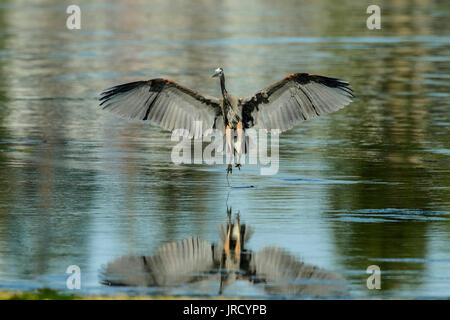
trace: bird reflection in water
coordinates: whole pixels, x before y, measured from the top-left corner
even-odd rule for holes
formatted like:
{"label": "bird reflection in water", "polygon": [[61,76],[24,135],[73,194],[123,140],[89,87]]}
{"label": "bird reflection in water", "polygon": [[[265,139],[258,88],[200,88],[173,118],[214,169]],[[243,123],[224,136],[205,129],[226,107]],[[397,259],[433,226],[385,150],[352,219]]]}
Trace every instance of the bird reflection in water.
{"label": "bird reflection in water", "polygon": [[100,272],[101,283],[110,286],[157,287],[174,287],[189,283],[194,284],[203,281],[220,281],[219,294],[223,293],[226,287],[239,280],[262,287],[267,294],[278,296],[326,296],[333,297],[346,295],[346,283],[340,275],[328,272],[316,266],[300,261],[283,249],[278,247],[266,247],[256,252],[247,249],[246,246],[253,232],[253,228],[240,223],[240,214],[236,213],[233,221],[231,208],[227,208],[227,222],[218,225],[220,240],[216,245],[195,237],[191,237],[177,242],[170,242],[158,248],[155,254],[150,256],[127,256],[119,258],[107,264]]}

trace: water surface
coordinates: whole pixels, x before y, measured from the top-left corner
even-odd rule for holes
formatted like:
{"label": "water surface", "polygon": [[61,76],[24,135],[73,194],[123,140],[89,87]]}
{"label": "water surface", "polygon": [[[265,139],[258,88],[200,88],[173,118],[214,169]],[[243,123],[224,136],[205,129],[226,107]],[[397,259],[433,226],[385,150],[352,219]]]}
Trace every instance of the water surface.
{"label": "water surface", "polygon": [[[123,255],[148,255],[166,243],[194,236],[215,243],[218,239],[216,225],[225,221],[227,204],[256,230],[247,246],[256,251],[268,246],[282,247],[293,256],[346,278],[349,297],[450,297],[450,110],[450,7],[443,2],[422,1],[411,4],[396,0],[382,6],[382,30],[367,30],[366,23],[368,2],[286,1],[225,1],[78,1],[82,11],[82,30],[72,31],[65,29],[66,6],[48,0],[30,5],[28,1],[3,1],[0,11],[0,289],[65,288],[67,266],[78,265],[82,272],[82,293],[114,293],[118,291],[156,293],[155,288],[115,288],[102,285],[98,279],[100,267]],[[300,124],[280,137],[280,173],[272,176],[261,176],[257,167],[247,166],[232,175],[230,189],[225,178],[225,166],[172,164],[170,133],[139,122],[126,122],[98,109],[98,93],[115,84],[164,76],[209,95],[220,96],[219,85],[210,76],[218,65],[225,69],[228,92],[245,97],[293,72],[306,72],[342,78],[350,82],[356,94],[355,102],[339,112]],[[224,289],[224,296],[275,297],[257,287],[238,281]],[[167,293],[185,295],[217,295],[216,286],[183,285],[168,289]],[[382,273],[382,290],[368,290],[366,268],[378,264]]]}

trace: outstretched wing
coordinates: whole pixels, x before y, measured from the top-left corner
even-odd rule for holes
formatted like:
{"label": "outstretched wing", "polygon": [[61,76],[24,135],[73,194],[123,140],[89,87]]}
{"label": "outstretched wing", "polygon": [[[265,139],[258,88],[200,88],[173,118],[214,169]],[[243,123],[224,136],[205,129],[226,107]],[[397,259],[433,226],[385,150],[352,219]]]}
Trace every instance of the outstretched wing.
{"label": "outstretched wing", "polygon": [[282,131],[290,129],[298,122],[339,110],[351,102],[353,97],[352,90],[347,82],[338,79],[302,73],[297,73],[288,76],[282,80],[258,92],[254,95],[241,101],[243,108],[243,121],[246,128],[256,126],[260,128],[271,129],[278,129]]}
{"label": "outstretched wing", "polygon": [[325,271],[316,266],[304,263],[298,260],[283,249],[276,247],[266,247],[252,254],[250,265],[250,271],[256,276],[257,282],[261,281],[266,283],[265,290],[271,294],[284,295],[330,296],[339,296],[346,293],[346,284],[343,278],[337,274]]}
{"label": "outstretched wing", "polygon": [[[164,79],[153,79],[146,81],[139,81],[116,86],[108,89],[103,92],[100,97],[101,105],[105,109],[129,119],[148,120],[152,123],[168,130],[181,129],[185,129],[189,131],[189,136],[199,137],[206,129],[213,128],[217,118],[221,117],[221,109],[219,99],[212,97],[205,96],[193,90],[180,85],[170,80]],[[195,126],[195,121],[199,121],[202,125],[201,129]]]}
{"label": "outstretched wing", "polygon": [[156,254],[152,256],[126,256],[111,262],[100,271],[100,279],[102,284],[110,285],[135,286],[167,286],[194,281],[196,279],[209,272],[215,266],[213,258],[213,249],[211,243],[195,238],[189,238],[181,241],[168,243],[159,248]]}

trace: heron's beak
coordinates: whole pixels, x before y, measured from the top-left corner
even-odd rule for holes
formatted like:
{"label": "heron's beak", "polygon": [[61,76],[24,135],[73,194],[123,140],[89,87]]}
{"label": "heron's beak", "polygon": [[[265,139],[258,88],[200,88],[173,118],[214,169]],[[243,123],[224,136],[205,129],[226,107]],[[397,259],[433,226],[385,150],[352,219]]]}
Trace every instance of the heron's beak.
{"label": "heron's beak", "polygon": [[217,77],[220,73],[221,72],[217,71],[212,75],[212,78]]}

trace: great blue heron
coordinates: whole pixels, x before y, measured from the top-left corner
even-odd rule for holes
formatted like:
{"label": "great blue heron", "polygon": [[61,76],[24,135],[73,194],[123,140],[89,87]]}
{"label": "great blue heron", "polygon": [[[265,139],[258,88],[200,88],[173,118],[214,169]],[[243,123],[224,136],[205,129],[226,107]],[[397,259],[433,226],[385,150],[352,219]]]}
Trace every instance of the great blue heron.
{"label": "great blue heron", "polygon": [[[228,93],[225,87],[225,77],[223,68],[217,68],[212,77],[219,77],[223,99],[203,95],[196,91],[180,85],[173,81],[166,79],[157,79],[133,82],[109,88],[102,93],[100,99],[103,108],[129,119],[147,120],[168,130],[181,129],[187,130],[192,137],[198,138],[208,129],[225,129],[226,136],[227,154],[231,157],[235,149],[239,158],[235,166],[240,169],[240,157],[242,153],[244,131],[254,126],[263,129],[284,131],[293,127],[296,123],[339,110],[351,102],[353,97],[352,90],[347,82],[338,79],[304,73],[291,74],[279,81],[259,91],[252,96],[244,99],[236,97]],[[237,131],[237,140],[232,139],[231,130]],[[228,163],[227,173],[232,172],[232,164]],[[194,126],[194,122],[201,123],[201,130]]]}
{"label": "great blue heron", "polygon": [[326,271],[318,267],[298,260],[284,249],[277,247],[266,247],[256,252],[247,249],[246,245],[253,233],[253,228],[240,223],[239,214],[235,215],[233,223],[231,217],[231,209],[227,209],[228,215],[228,221],[218,226],[220,241],[216,244],[196,238],[188,238],[181,241],[168,243],[160,247],[155,254],[147,256],[127,256],[119,258],[109,263],[102,270],[100,274],[101,283],[106,285],[167,288],[179,285],[215,281],[219,282],[218,294],[222,294],[225,288],[238,280],[245,281],[249,284],[262,285],[266,293],[272,295],[334,296],[341,296],[346,294],[346,283],[340,275]]}

